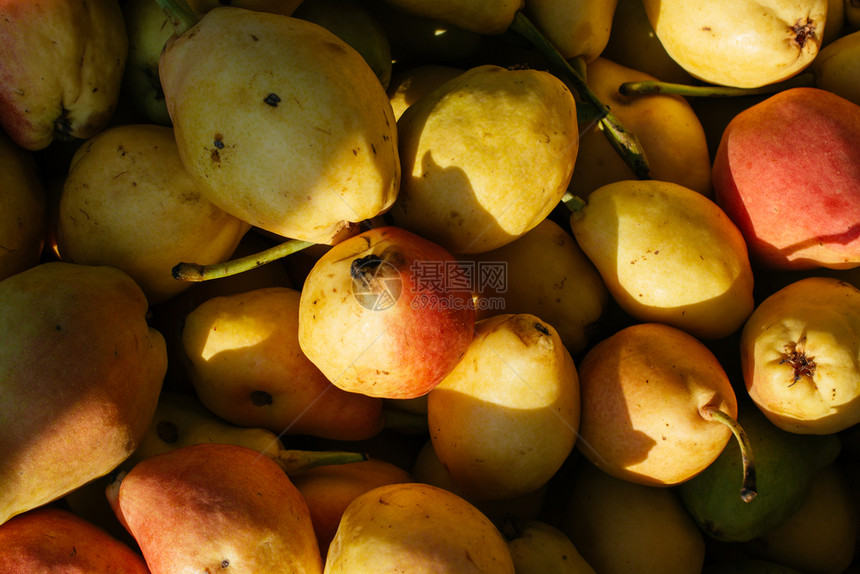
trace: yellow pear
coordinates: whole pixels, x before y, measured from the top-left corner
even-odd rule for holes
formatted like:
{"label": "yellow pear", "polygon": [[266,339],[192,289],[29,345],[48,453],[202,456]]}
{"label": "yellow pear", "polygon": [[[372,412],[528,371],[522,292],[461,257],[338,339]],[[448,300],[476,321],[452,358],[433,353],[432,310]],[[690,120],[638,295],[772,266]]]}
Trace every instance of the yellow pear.
{"label": "yellow pear", "polygon": [[644,0],[645,10],[656,34],[669,54],[693,76],[710,83],[745,88],[758,87],[790,78],[806,68],[818,54],[826,22],[828,0],[811,0],[804,2],[789,0],[655,0]]}
{"label": "yellow pear", "polygon": [[182,161],[194,181],[214,204],[255,226],[281,236],[319,243],[333,243],[358,222],[374,217],[389,208],[398,192],[400,173],[395,119],[386,93],[372,69],[357,51],[322,26],[290,16],[224,6],[209,10],[194,26],[168,42],[160,60],[159,72]]}
{"label": "yellow pear", "polygon": [[387,4],[407,13],[426,18],[437,19],[468,31],[489,35],[500,34],[507,30],[514,18],[516,12],[524,6],[525,0],[385,0]]}
{"label": "yellow pear", "polygon": [[478,499],[509,499],[540,489],[555,474],[572,451],[579,427],[580,414],[578,377],[572,358],[551,325],[531,314],[500,314],[478,321],[472,343],[458,364],[428,395],[427,404],[430,435],[436,454],[466,496]]}
{"label": "yellow pear", "polygon": [[460,257],[461,264],[475,266],[476,286],[476,316],[480,319],[501,313],[530,313],[539,317],[551,317],[561,340],[571,354],[575,355],[584,349],[590,341],[590,332],[608,305],[609,295],[601,277],[570,234],[552,219],[546,219],[521,237],[499,248],[480,254]]}
{"label": "yellow pear", "polygon": [[596,572],[581,555],[565,533],[555,526],[540,520],[530,520],[511,528],[512,532],[505,531],[517,574],[596,574]]}
{"label": "yellow pear", "polygon": [[[599,57],[587,65],[587,83],[598,97],[611,108],[615,116],[631,131],[636,134],[647,154],[651,179],[676,183],[712,197],[711,174],[711,163],[705,130],[692,106],[681,96],[659,94],[629,97],[618,93],[621,83],[655,80],[653,76],[616,63],[603,57]],[[619,155],[597,126],[591,126],[582,133],[578,156],[570,186],[571,191],[584,198],[594,190],[608,183],[635,178],[635,174]]]}
{"label": "yellow pear", "polygon": [[595,571],[601,574],[700,574],[705,560],[705,541],[702,533],[673,492],[669,489],[637,484],[613,477],[588,464],[584,464],[569,485],[570,496],[564,508],[561,528]]}
{"label": "yellow pear", "polygon": [[140,288],[129,276],[118,269],[48,261],[0,281],[0,395],[4,399],[0,417],[0,524],[17,514],[55,500],[91,480],[107,474],[131,454],[151,424],[166,368],[166,350],[163,337],[146,323],[147,302]]}
{"label": "yellow pear", "polygon": [[501,246],[520,236],[542,221],[560,201],[570,180],[577,154],[579,135],[574,97],[563,82],[548,72],[531,69],[507,69],[493,65],[482,65],[470,69],[443,84],[411,105],[398,120],[403,177],[399,196],[390,213],[395,224],[433,240],[455,254],[484,252]]}
{"label": "yellow pear", "polygon": [[860,289],[835,277],[808,277],[791,283],[768,297],[757,306],[742,330],[740,342],[740,357],[745,383],[750,396],[762,412],[779,428],[794,433],[828,434],[847,429],[860,422],[860,342],[856,336],[860,323]]}
{"label": "yellow pear", "polygon": [[614,14],[618,0],[530,0],[525,4],[524,12],[566,59],[581,58],[586,62],[590,62],[600,55],[608,43]]}
{"label": "yellow pear", "polygon": [[13,142],[4,132],[0,129],[0,202],[4,206],[0,213],[0,280],[38,264],[46,238],[47,216],[47,195],[39,176],[38,168],[33,155]]}
{"label": "yellow pear", "polygon": [[860,30],[840,37],[824,47],[810,66],[810,71],[814,74],[816,86],[841,96],[860,106]]}
{"label": "yellow pear", "polygon": [[58,252],[63,260],[76,263],[114,266],[126,272],[141,286],[151,304],[163,302],[190,287],[193,283],[176,280],[172,274],[173,267],[182,260],[208,264],[228,260],[250,225],[216,206],[206,198],[186,171],[179,156],[172,128],[158,125],[136,124],[117,126],[102,132],[85,143],[74,155],[61,193],[56,231]]}
{"label": "yellow pear", "polygon": [[460,574],[490,572],[497,574],[515,574],[514,566],[505,539],[489,519],[466,500],[446,490],[426,484],[410,482],[380,486],[364,493],[354,499],[346,509],[329,548],[324,570],[325,574],[351,574],[356,572],[429,574],[434,573]]}
{"label": "yellow pear", "polygon": [[571,218],[572,231],[582,250],[596,266],[615,301],[628,313],[641,321],[655,321],[675,326],[703,339],[719,339],[738,331],[753,309],[753,276],[745,242],[737,227],[713,201],[699,193],[678,184],[654,180],[625,180],[604,185],[590,194],[584,206],[574,206]]}
{"label": "yellow pear", "polygon": [[826,466],[815,474],[799,509],[786,520],[760,537],[744,543],[744,550],[754,557],[773,561],[809,574],[842,574],[851,564],[854,558],[858,533],[858,519],[854,508],[857,484],[850,483],[848,475],[836,461]]}
{"label": "yellow pear", "polygon": [[436,64],[425,64],[408,68],[394,75],[387,89],[388,96],[394,112],[395,119],[399,120],[404,110],[417,101],[422,96],[465,71],[460,68],[448,65]]}
{"label": "yellow pear", "polygon": [[736,420],[738,413],[737,399],[727,374],[715,356],[706,346],[684,331],[658,323],[638,323],[622,329],[599,342],[586,353],[579,365],[581,404],[581,423],[577,449],[598,468],[618,478],[651,486],[667,486],[685,482],[705,469],[718,457],[732,437],[732,426],[723,423],[728,419]]}

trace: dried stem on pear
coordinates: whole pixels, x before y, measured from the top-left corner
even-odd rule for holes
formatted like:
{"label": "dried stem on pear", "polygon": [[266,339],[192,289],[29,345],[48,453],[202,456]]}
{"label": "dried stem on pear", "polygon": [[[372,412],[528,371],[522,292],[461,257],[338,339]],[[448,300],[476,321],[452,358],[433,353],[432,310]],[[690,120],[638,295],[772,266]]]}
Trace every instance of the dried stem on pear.
{"label": "dried stem on pear", "polygon": [[666,95],[678,95],[688,97],[735,97],[773,94],[793,87],[807,87],[815,85],[813,73],[804,73],[784,81],[755,88],[743,88],[714,85],[693,85],[665,82],[657,80],[630,82],[625,82],[619,85],[619,94],[626,96],[634,96],[659,94]]}
{"label": "dried stem on pear", "polygon": [[290,239],[258,253],[225,262],[207,265],[201,265],[196,263],[182,262],[173,267],[172,274],[175,279],[182,281],[200,282],[235,275],[277,260],[316,244],[315,243],[294,239]]}
{"label": "dried stem on pear", "polygon": [[323,451],[286,449],[269,456],[289,475],[294,474],[320,466],[346,464],[366,461],[369,457],[363,453],[344,451]]}
{"label": "dried stem on pear", "polygon": [[741,426],[736,420],[726,413],[714,407],[706,407],[702,409],[702,415],[705,417],[728,426],[739,443],[742,458],[743,474],[743,478],[741,490],[741,499],[745,502],[750,502],[757,495],[756,474],[751,444],[745,432]]}
{"label": "dried stem on pear", "polygon": [[598,126],[616,151],[639,179],[649,179],[650,169],[644,151],[636,136],[626,129],[588,86],[583,77],[532,22],[521,12],[517,12],[509,29],[524,37],[564,73],[564,78],[586,103],[594,107],[599,116]]}

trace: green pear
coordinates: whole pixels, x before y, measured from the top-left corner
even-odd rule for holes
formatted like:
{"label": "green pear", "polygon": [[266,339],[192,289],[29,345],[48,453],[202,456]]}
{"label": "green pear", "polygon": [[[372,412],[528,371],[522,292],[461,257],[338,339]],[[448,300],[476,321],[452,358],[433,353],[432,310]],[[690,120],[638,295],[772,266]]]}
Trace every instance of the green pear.
{"label": "green pear", "polygon": [[0,124],[18,145],[34,151],[46,148],[55,140],[88,139],[106,126],[118,104],[120,88],[127,55],[128,42],[119,0],[46,0],[38,2],[5,2],[0,5],[0,83]]}
{"label": "green pear", "polygon": [[0,392],[4,406],[0,413],[0,477],[4,487],[0,493],[0,524],[20,513],[59,498],[91,480],[107,474],[130,455],[144,435],[154,415],[166,368],[166,350],[163,336],[146,324],[147,301],[142,291],[127,274],[115,268],[80,265],[61,262],[46,262],[0,281]]}
{"label": "green pear", "polygon": [[86,142],[74,155],[61,192],[56,230],[58,253],[63,260],[82,264],[114,266],[126,272],[140,285],[152,305],[163,302],[190,287],[193,283],[176,280],[171,272],[177,262],[188,260],[204,263],[215,263],[227,260],[250,228],[249,224],[214,205],[201,191],[185,169],[178,152],[173,130],[167,126],[147,124],[125,124],[106,129]]}
{"label": "green pear", "polygon": [[33,155],[13,142],[6,133],[0,130],[0,202],[3,206],[0,216],[0,280],[38,264],[46,241],[47,225],[47,192],[41,180],[38,166]]}
{"label": "green pear", "polygon": [[361,222],[389,209],[398,192],[400,175],[396,125],[387,95],[373,70],[356,50],[320,25],[289,16],[225,6],[210,10],[192,26],[167,42],[159,64],[160,76],[183,164],[206,197],[230,214],[274,234],[317,243],[332,243],[350,232]]}
{"label": "green pear", "polygon": [[699,574],[705,559],[705,543],[701,532],[670,489],[637,484],[610,476],[583,460],[568,484],[569,498],[564,504],[560,527],[592,568],[601,574]]}
{"label": "green pear", "polygon": [[743,427],[755,453],[755,461],[758,495],[747,503],[738,497],[737,485],[741,472],[741,456],[736,443],[729,443],[717,459],[699,475],[675,487],[683,503],[693,518],[708,536],[722,541],[739,542],[751,540],[768,532],[798,510],[817,471],[835,460],[840,451],[840,441],[836,435],[801,435],[781,430],[772,423],[748,400],[739,400],[738,421]]}
{"label": "green pear", "polygon": [[397,122],[403,175],[400,193],[390,213],[394,224],[429,238],[455,254],[486,252],[510,242],[540,223],[560,201],[570,180],[577,154],[579,134],[574,96],[563,82],[548,72],[532,69],[508,69],[493,65],[481,65],[470,69],[446,82],[407,108]]}
{"label": "green pear", "polygon": [[826,21],[828,0],[815,0],[800,3],[788,0],[768,0],[757,2],[742,0],[644,0],[645,10],[655,32],[669,55],[693,76],[706,82],[741,88],[762,86],[790,78],[806,68],[818,54]]}
{"label": "green pear", "polygon": [[387,89],[391,79],[393,65],[390,45],[384,29],[376,16],[361,0],[304,0],[291,15],[319,24],[332,32],[358,51],[376,74],[383,87]]}
{"label": "green pear", "polygon": [[167,126],[171,124],[158,71],[159,60],[166,42],[173,35],[174,31],[167,16],[154,0],[127,0],[121,4],[128,38],[128,52],[122,87],[124,96],[135,110],[152,123]]}

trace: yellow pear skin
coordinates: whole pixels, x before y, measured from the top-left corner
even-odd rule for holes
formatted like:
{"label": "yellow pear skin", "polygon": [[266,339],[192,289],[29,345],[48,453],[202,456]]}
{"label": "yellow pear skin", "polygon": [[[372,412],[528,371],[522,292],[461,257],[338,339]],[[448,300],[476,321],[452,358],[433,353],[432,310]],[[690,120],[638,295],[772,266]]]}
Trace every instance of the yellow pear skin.
{"label": "yellow pear skin", "polygon": [[294,17],[224,6],[210,10],[189,30],[167,43],[158,68],[183,164],[205,195],[216,205],[248,223],[281,236],[318,243],[332,243],[348,229],[387,210],[396,198],[400,176],[396,124],[386,93],[372,69],[357,51],[323,27]]}
{"label": "yellow pear skin", "polygon": [[63,260],[82,264],[114,266],[126,272],[142,287],[151,305],[161,303],[190,287],[193,283],[174,279],[172,269],[178,262],[189,261],[204,265],[226,261],[232,254],[251,225],[216,206],[203,194],[185,169],[178,153],[173,130],[165,125],[129,124],[109,128],[87,141],[74,155],[61,193],[56,231],[58,252]]}
{"label": "yellow pear skin", "polygon": [[551,325],[531,314],[500,314],[478,321],[472,343],[458,364],[428,395],[427,404],[430,435],[436,454],[466,496],[478,499],[508,499],[532,492],[545,485],[572,451],[580,422],[579,381],[572,358]]}
{"label": "yellow pear skin", "polygon": [[583,251],[596,266],[615,301],[628,313],[641,321],[663,322],[705,339],[719,339],[739,330],[753,309],[753,276],[746,245],[737,227],[713,201],[699,193],[678,184],[654,180],[625,180],[604,185],[590,194],[584,206],[574,209],[570,220],[573,234]]}
{"label": "yellow pear skin", "polygon": [[571,354],[575,355],[584,350],[590,340],[590,329],[601,317],[608,304],[609,294],[598,272],[570,234],[556,222],[547,218],[531,230],[509,244],[485,253],[459,257],[466,264],[474,264],[477,269],[498,269],[502,280],[497,284],[489,280],[478,284],[475,301],[477,318],[481,319],[500,313],[530,313],[539,317],[551,317],[561,340]]}
{"label": "yellow pear skin", "polygon": [[544,574],[548,573],[563,574],[596,574],[595,570],[585,560],[564,532],[549,523],[539,520],[529,520],[515,528],[516,533],[513,538],[509,538],[508,543],[515,566],[516,574]]}
{"label": "yellow pear skin", "polygon": [[752,2],[745,0],[644,0],[645,10],[656,34],[669,54],[693,76],[706,82],[744,88],[758,87],[790,78],[806,68],[818,54],[826,24],[828,0],[815,0],[804,2],[792,0],[759,0]]}
{"label": "yellow pear skin", "polygon": [[859,30],[840,37],[824,47],[810,66],[810,71],[814,74],[816,86],[841,96],[860,106],[860,30]]}
{"label": "yellow pear skin", "polygon": [[570,484],[570,496],[564,508],[561,529],[567,535],[589,565],[601,574],[700,574],[705,560],[705,543],[703,535],[677,498],[670,489],[637,484],[613,477],[586,463]]}
{"label": "yellow pear skin", "polygon": [[608,43],[614,14],[618,0],[529,0],[523,10],[531,20],[556,47],[561,55],[566,59],[580,58],[586,62],[590,62],[600,55]]}
{"label": "yellow pear skin", "polygon": [[767,298],[758,305],[742,329],[740,343],[740,358],[747,391],[760,410],[778,427],[789,432],[816,434],[828,434],[847,429],[860,422],[860,375],[858,371],[860,348],[856,334],[860,323],[860,289],[834,277],[808,277],[789,284]]}
{"label": "yellow pear skin", "polygon": [[34,155],[15,143],[0,129],[0,202],[4,206],[0,213],[0,280],[38,264],[46,238],[47,226],[47,194],[41,181]]}
{"label": "yellow pear skin", "polygon": [[489,572],[496,574],[515,574],[514,566],[505,539],[488,518],[464,499],[444,489],[420,483],[401,483],[377,487],[355,498],[346,509],[329,548],[324,570],[325,574],[350,574],[355,572],[431,574],[444,572],[450,574],[475,574]]}
{"label": "yellow pear skin", "polygon": [[390,213],[395,224],[433,240],[455,254],[484,252],[501,246],[520,236],[542,221],[560,201],[570,181],[579,146],[579,138],[575,99],[563,82],[547,72],[530,69],[508,69],[493,65],[484,65],[469,69],[421,98],[409,107],[398,120],[403,177],[399,196]]}
{"label": "yellow pear skin", "polygon": [[53,501],[89,481],[107,474],[130,455],[145,433],[153,417],[166,368],[166,350],[163,337],[146,323],[147,302],[141,290],[128,275],[114,268],[47,262],[0,281],[0,390],[5,404],[0,415],[0,479],[5,487],[0,492],[0,523],[25,511]]}
{"label": "yellow pear skin", "polygon": [[432,64],[425,64],[408,68],[394,75],[387,89],[388,96],[393,109],[395,118],[399,120],[405,110],[423,96],[444,83],[464,72],[465,70],[450,65]]}
{"label": "yellow pear skin", "polygon": [[[677,183],[709,197],[713,196],[711,181],[711,162],[705,130],[692,106],[683,97],[661,94],[628,97],[619,93],[618,88],[623,82],[654,81],[656,77],[622,65],[600,56],[587,65],[586,81],[598,98],[609,106],[616,117],[637,136],[646,152],[649,163],[651,179]],[[594,125],[583,130],[578,156],[570,186],[571,191],[584,198],[600,186],[616,181],[635,178],[635,174],[614,149],[602,132]]]}

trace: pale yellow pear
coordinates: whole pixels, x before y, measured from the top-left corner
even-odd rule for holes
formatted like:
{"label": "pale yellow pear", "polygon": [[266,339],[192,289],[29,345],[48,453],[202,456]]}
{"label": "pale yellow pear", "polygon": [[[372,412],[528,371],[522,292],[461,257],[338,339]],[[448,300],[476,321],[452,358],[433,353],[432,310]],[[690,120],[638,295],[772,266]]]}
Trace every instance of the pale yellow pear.
{"label": "pale yellow pear", "polygon": [[[656,77],[616,63],[604,57],[599,57],[587,65],[587,83],[598,97],[611,108],[613,113],[640,141],[648,158],[651,179],[673,182],[694,190],[706,196],[712,196],[711,173],[711,162],[705,130],[691,104],[681,96],[661,94],[628,97],[619,93],[619,86],[625,82],[652,81]],[[584,126],[578,156],[570,186],[571,191],[582,198],[601,186],[616,181],[635,178],[635,174],[614,149],[597,125]]]}
{"label": "pale yellow pear", "polygon": [[436,64],[424,64],[408,68],[394,75],[387,89],[389,99],[393,109],[395,118],[399,120],[404,111],[421,97],[464,71],[463,69],[448,65]]}
{"label": "pale yellow pear", "polygon": [[350,228],[387,210],[397,195],[400,172],[395,119],[386,93],[375,73],[357,51],[322,26],[290,16],[224,6],[209,10],[194,27],[167,43],[158,67],[181,158],[192,178],[214,204],[257,227],[281,236],[319,243],[333,243]]}
{"label": "pale yellow pear", "polygon": [[827,17],[828,0],[692,0],[643,0],[646,12],[655,32],[670,55],[693,76],[710,83],[746,88],[766,85],[792,77],[807,67],[816,56],[821,45]]}
{"label": "pale yellow pear", "polygon": [[678,184],[654,180],[626,180],[608,184],[592,192],[583,206],[575,208],[571,216],[571,229],[581,248],[598,269],[611,295],[624,310],[639,320],[667,323],[704,339],[719,339],[739,330],[753,309],[753,276],[744,239],[735,225],[714,202],[701,194]]}
{"label": "pale yellow pear", "polygon": [[860,29],[840,37],[824,47],[810,66],[810,71],[814,74],[816,86],[834,93],[860,105]]}
{"label": "pale yellow pear", "polygon": [[587,63],[599,56],[608,43],[614,14],[618,0],[529,0],[524,8],[524,12],[566,59],[581,58]]}
{"label": "pale yellow pear", "polygon": [[508,542],[516,570],[516,574],[545,574],[549,573],[562,574],[596,574],[595,570],[586,561],[563,531],[549,523],[539,520],[529,520],[515,528],[515,535]]}
{"label": "pale yellow pear", "polygon": [[355,498],[346,509],[328,551],[324,572],[328,574],[352,574],[358,572],[372,572],[376,574],[392,574],[406,572],[413,574],[463,574],[474,573],[515,574],[514,565],[504,537],[486,516],[460,496],[438,487],[415,482],[384,485],[370,490]]}
{"label": "pale yellow pear", "polygon": [[128,273],[142,288],[151,304],[160,303],[191,287],[193,283],[174,279],[172,268],[183,260],[204,265],[228,260],[251,225],[221,209],[209,201],[186,171],[180,158],[172,129],[166,126],[143,124],[128,124],[110,128],[91,138],[74,155],[60,197],[56,230],[58,251],[62,260],[84,264],[114,266]]}
{"label": "pale yellow pear", "polygon": [[570,181],[579,145],[575,98],[562,81],[548,72],[532,69],[508,69],[493,65],[481,65],[466,71],[438,87],[407,108],[398,121],[403,177],[399,196],[390,213],[395,224],[435,241],[455,254],[484,252],[510,242],[540,223],[560,201]]}

